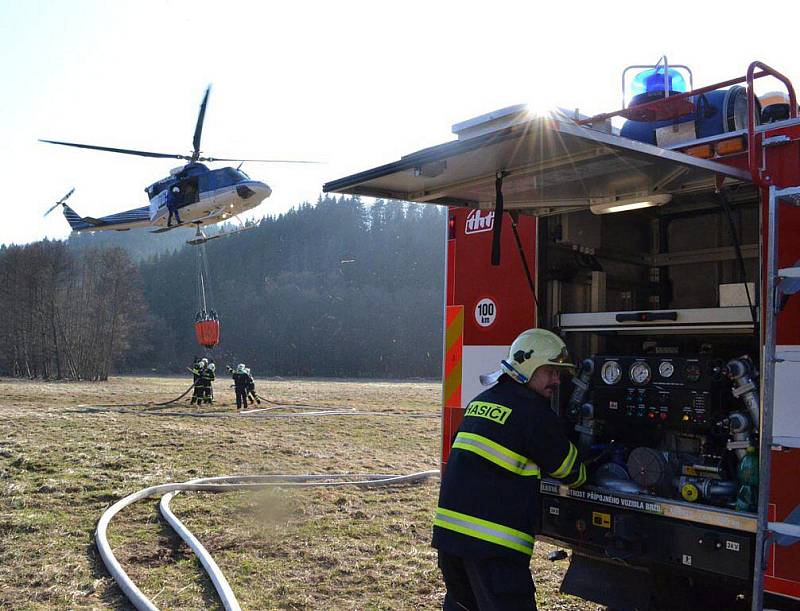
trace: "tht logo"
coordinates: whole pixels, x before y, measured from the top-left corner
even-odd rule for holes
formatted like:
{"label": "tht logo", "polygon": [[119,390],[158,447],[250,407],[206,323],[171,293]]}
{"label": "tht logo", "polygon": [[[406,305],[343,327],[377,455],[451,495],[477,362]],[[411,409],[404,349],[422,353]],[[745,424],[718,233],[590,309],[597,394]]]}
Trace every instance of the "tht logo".
{"label": "tht logo", "polygon": [[488,211],[474,210],[468,214],[466,221],[465,234],[471,234],[488,231],[491,231],[493,227],[494,215],[494,211]]}

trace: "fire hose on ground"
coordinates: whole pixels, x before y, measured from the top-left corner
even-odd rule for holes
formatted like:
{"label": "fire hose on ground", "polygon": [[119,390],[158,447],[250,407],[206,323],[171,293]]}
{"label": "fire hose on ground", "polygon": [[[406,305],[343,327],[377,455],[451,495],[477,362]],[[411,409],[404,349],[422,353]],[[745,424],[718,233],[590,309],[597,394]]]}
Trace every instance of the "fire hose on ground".
{"label": "fire hose on ground", "polygon": [[[173,529],[195,553],[212,582],[226,611],[239,611],[240,606],[225,576],[206,549],[170,509],[170,501],[181,491],[226,492],[240,490],[260,490],[273,487],[328,487],[339,486],[374,487],[420,482],[440,474],[436,469],[406,475],[380,474],[275,475],[223,476],[196,479],[182,483],[171,483],[149,487],[124,497],[106,510],[99,520],[96,531],[96,544],[106,568],[129,600],[137,609],[152,611],[158,609],[136,586],[114,556],[107,538],[107,528],[112,518],[124,508],[138,501],[163,494],[159,506],[161,514]],[[261,397],[259,398],[273,406],[235,412],[195,412],[151,411],[155,407],[165,407],[181,400],[194,388],[194,384],[176,398],[162,402],[119,404],[78,405],[82,410],[94,412],[111,412],[144,416],[209,418],[279,418],[325,416],[399,416],[409,418],[438,418],[438,414],[363,411],[347,408],[291,403],[284,404]],[[297,410],[289,413],[274,413],[281,409]],[[152,408],[143,410],[134,407]]]}
{"label": "fire hose on ground", "polygon": [[171,511],[169,505],[172,498],[181,491],[223,492],[241,490],[259,490],[274,487],[374,487],[421,482],[439,474],[437,469],[405,475],[383,474],[278,475],[224,476],[197,479],[182,483],[172,483],[148,487],[125,497],[114,504],[105,511],[99,520],[96,531],[96,544],[106,568],[133,605],[140,610],[154,611],[158,609],[135,585],[114,556],[107,538],[107,528],[112,518],[124,508],[140,500],[163,494],[160,503],[160,511],[170,525],[195,553],[209,576],[226,610],[239,611],[240,606],[228,582],[216,563],[205,548]]}
{"label": "fire hose on ground", "polygon": [[[327,416],[392,416],[408,418],[440,418],[438,414],[410,412],[395,412],[361,411],[351,408],[342,408],[322,406],[315,406],[301,407],[296,405],[288,406],[278,406],[233,412],[224,412],[218,411],[206,412],[149,411],[132,409],[124,405],[81,405],[76,406],[80,409],[71,411],[93,412],[97,413],[110,412],[142,416],[202,418],[281,418]],[[283,408],[298,410],[292,412],[278,413],[274,411]]]}
{"label": "fire hose on ground", "polygon": [[[83,411],[96,412],[111,412],[144,416],[182,417],[199,418],[235,418],[244,417],[267,418],[278,418],[324,416],[397,416],[409,418],[439,418],[438,414],[407,412],[390,412],[360,411],[351,407],[342,407],[315,405],[296,403],[283,403],[259,396],[259,400],[269,403],[271,407],[259,408],[230,412],[209,411],[203,412],[186,412],[164,411],[160,409],[178,402],[188,394],[195,387],[194,383],[179,396],[169,400],[161,402],[106,404],[80,404],[76,406]],[[282,409],[296,410],[288,413],[272,413]],[[132,409],[139,407],[145,409]]]}

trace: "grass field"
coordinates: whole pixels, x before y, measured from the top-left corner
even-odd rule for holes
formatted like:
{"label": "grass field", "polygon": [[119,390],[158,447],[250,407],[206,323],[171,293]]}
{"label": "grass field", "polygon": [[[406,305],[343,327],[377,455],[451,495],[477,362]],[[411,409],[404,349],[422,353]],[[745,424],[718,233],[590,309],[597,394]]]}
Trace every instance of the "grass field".
{"label": "grass field", "polygon": [[[88,411],[85,404],[142,404],[179,395],[189,383],[186,379],[127,377],[103,383],[43,383],[0,379],[0,609],[128,609],[126,600],[106,572],[94,546],[94,530],[101,513],[116,500],[145,486],[215,475],[283,473],[406,473],[437,468],[439,419],[435,418],[361,416],[271,419],[155,416],[161,410],[136,408],[152,415]],[[212,494],[195,492],[180,494],[171,507],[211,553],[224,572],[244,609],[436,609],[444,595],[433,549],[429,548],[430,526],[438,488],[438,479],[421,485],[371,490],[341,488]],[[118,559],[137,585],[161,608],[221,608],[215,592],[192,553],[159,517],[156,498],[123,510],[112,522],[108,535]],[[408,383],[280,380],[259,382],[259,393],[277,401],[343,407],[382,412],[438,414],[440,385],[432,383]],[[549,563],[544,557],[553,548],[538,543],[533,565],[540,609],[594,609],[598,607],[556,593],[566,563]],[[224,381],[217,384],[217,401],[211,409],[231,413],[233,393]],[[168,411],[192,411],[184,401]]]}

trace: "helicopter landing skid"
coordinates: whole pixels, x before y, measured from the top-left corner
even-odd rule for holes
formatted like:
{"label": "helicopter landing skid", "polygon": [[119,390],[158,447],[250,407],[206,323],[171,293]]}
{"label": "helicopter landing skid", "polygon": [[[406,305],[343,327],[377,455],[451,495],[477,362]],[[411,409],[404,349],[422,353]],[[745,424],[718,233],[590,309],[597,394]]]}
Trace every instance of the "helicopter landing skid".
{"label": "helicopter landing skid", "polygon": [[180,224],[176,224],[168,226],[161,227],[150,232],[155,234],[167,232],[179,228],[177,227],[181,227],[186,226],[182,223],[178,223]]}
{"label": "helicopter landing skid", "polygon": [[196,231],[195,238],[187,241],[187,244],[194,245],[200,245],[212,240],[232,235],[238,234],[256,227],[256,225],[242,226],[233,230],[221,231],[213,235],[208,236],[202,231],[200,226],[198,224]]}

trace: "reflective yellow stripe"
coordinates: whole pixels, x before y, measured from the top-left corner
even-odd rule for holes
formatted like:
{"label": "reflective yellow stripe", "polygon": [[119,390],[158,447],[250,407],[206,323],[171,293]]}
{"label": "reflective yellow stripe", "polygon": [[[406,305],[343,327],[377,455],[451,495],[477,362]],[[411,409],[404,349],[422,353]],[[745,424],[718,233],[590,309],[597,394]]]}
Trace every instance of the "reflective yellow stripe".
{"label": "reflective yellow stripe", "polygon": [[532,555],[534,542],[534,538],[529,534],[486,520],[458,512],[438,507],[433,525],[512,549],[528,555]]}
{"label": "reflective yellow stripe", "polygon": [[524,476],[540,476],[540,468],[526,457],[511,450],[483,436],[465,432],[459,432],[453,444],[452,449],[459,449],[472,452],[497,465],[516,474]]}
{"label": "reflective yellow stripe", "polygon": [[583,485],[586,481],[587,477],[586,468],[584,464],[581,464],[579,472],[579,476],[576,481],[568,485],[569,488],[577,488]]}
{"label": "reflective yellow stripe", "polygon": [[570,473],[574,466],[577,455],[577,448],[570,442],[569,452],[559,468],[551,473],[550,475],[555,478],[562,479]]}

